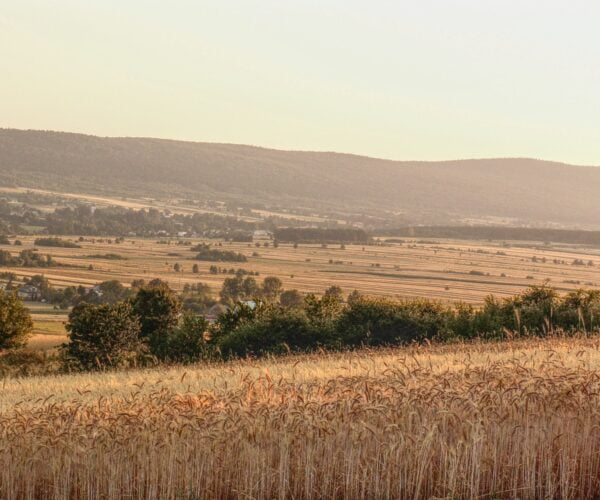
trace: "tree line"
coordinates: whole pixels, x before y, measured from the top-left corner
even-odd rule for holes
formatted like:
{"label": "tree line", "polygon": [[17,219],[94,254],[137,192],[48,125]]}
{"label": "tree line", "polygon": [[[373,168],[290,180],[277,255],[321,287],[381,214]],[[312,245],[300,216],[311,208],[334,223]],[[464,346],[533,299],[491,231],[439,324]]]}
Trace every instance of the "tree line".
{"label": "tree line", "polygon": [[58,266],[58,263],[49,255],[43,255],[34,250],[29,249],[21,251],[16,255],[14,256],[8,251],[4,250],[0,250],[0,266],[17,267],[36,267],[45,268]]}
{"label": "tree line", "polygon": [[324,228],[302,227],[287,227],[274,229],[274,240],[284,243],[337,243],[360,244],[365,244],[370,241],[370,237],[363,229],[353,228]]}
{"label": "tree line", "polygon": [[0,199],[0,232],[4,234],[26,233],[25,226],[43,227],[43,233],[52,235],[103,236],[125,235],[152,236],[160,234],[174,236],[183,231],[209,237],[220,237],[239,240],[247,239],[257,227],[257,223],[246,221],[234,216],[208,213],[197,213],[189,215],[172,213],[154,208],[144,209],[136,209],[121,207],[97,208],[87,204],[78,204],[72,207],[58,208],[49,213],[30,207],[21,207],[17,210],[9,204]]}
{"label": "tree line", "polygon": [[[549,286],[534,286],[515,296],[500,299],[489,295],[481,308],[462,303],[451,305],[429,299],[408,299],[396,300],[363,296],[356,291],[345,297],[339,287],[331,287],[321,296],[310,294],[303,296],[294,291],[283,291],[280,281],[264,280],[251,301],[231,300],[229,307],[223,309],[214,323],[209,323],[206,316],[183,308],[184,299],[159,280],[141,286],[127,297],[110,303],[81,303],[70,311],[67,327],[70,340],[61,348],[61,360],[66,369],[96,370],[161,362],[191,362],[201,360],[219,360],[321,350],[351,349],[366,346],[397,346],[415,342],[505,338],[509,336],[544,336],[559,333],[568,334],[578,332],[597,333],[600,329],[600,290],[577,290],[562,296]],[[27,310],[14,294],[0,291],[0,349],[23,347],[31,328],[31,319]],[[242,289],[246,278],[241,278]]]}
{"label": "tree line", "polygon": [[387,228],[377,231],[377,235],[395,237],[409,237],[461,239],[474,240],[505,240],[550,242],[574,244],[592,245],[596,246],[600,245],[600,231],[573,230],[565,229],[517,227],[491,226],[408,226],[394,229]]}

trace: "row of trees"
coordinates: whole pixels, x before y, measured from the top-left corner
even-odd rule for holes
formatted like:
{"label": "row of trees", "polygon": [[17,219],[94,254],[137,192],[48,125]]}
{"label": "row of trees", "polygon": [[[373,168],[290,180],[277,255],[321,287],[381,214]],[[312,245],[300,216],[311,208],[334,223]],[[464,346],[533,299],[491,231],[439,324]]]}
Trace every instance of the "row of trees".
{"label": "row of trees", "polygon": [[[276,283],[268,284],[265,279],[262,286],[262,298],[256,297],[253,303],[238,302],[222,312],[215,323],[209,325],[204,316],[183,310],[182,300],[165,283],[155,282],[142,286],[131,297],[108,304],[81,303],[71,311],[68,322],[69,342],[64,346],[62,356],[66,367],[91,370],[153,362],[189,362],[202,359],[216,360],[242,356],[260,356],[293,352],[308,352],[320,349],[345,349],[363,346],[395,346],[414,342],[480,338],[499,339],[509,336],[542,336],[560,332],[598,332],[600,328],[600,290],[578,290],[562,296],[548,286],[533,287],[514,297],[500,299],[490,296],[480,308],[465,304],[450,305],[426,299],[395,300],[366,297],[354,292],[344,299],[339,287],[332,287],[322,296],[293,294],[294,300],[287,301]],[[27,311],[13,294],[0,293],[0,348],[20,347],[32,325]]]}
{"label": "row of trees", "polygon": [[47,217],[43,224],[49,234],[73,235],[125,235],[133,233],[139,236],[148,236],[158,234],[175,235],[181,231],[206,235],[217,232],[221,235],[236,234],[241,231],[252,232],[255,228],[255,224],[244,221],[234,217],[207,213],[188,215],[166,213],[154,208],[138,210],[118,207],[101,208],[95,209],[86,205],[82,205],[72,208],[58,209]]}
{"label": "row of trees", "polygon": [[43,255],[38,253],[34,250],[24,250],[13,256],[9,251],[4,250],[0,250],[0,266],[21,267],[52,267],[57,265],[56,261],[49,255]]}
{"label": "row of trees", "polygon": [[[70,286],[62,288],[56,288],[52,287],[48,279],[42,275],[35,275],[30,277],[25,277],[23,283],[35,287],[38,292],[38,300],[58,306],[63,309],[83,303],[99,304],[110,303],[114,303],[129,298],[137,289],[145,284],[144,280],[134,281],[129,289],[117,280],[111,280],[100,283],[92,288],[87,288],[83,286]],[[8,291],[17,289],[17,276],[13,273],[2,273],[0,277],[6,280],[6,289]]]}
{"label": "row of trees", "polygon": [[247,262],[247,257],[241,253],[228,250],[223,250],[212,248],[208,244],[202,243],[191,248],[191,250],[197,252],[194,259],[203,261],[224,262]]}
{"label": "row of trees", "polygon": [[370,237],[363,229],[353,228],[328,228],[287,227],[274,229],[274,240],[281,242],[310,243],[344,243],[365,244],[370,242]]}
{"label": "row of trees", "polygon": [[395,300],[364,297],[354,291],[345,301],[339,288],[333,287],[320,297],[311,294],[291,303],[280,300],[256,299],[254,304],[238,303],[224,312],[213,325],[208,325],[201,315],[181,314],[181,305],[177,297],[166,287],[147,287],[139,290],[135,298],[108,306],[86,306],[72,311],[69,324],[71,339],[66,351],[71,359],[81,364],[81,354],[91,346],[90,337],[103,349],[98,353],[95,349],[84,356],[83,367],[109,366],[143,360],[145,356],[164,361],[187,361],[314,351],[318,349],[343,349],[364,346],[394,346],[414,342],[478,338],[504,338],[507,334],[543,336],[557,332],[596,332],[600,327],[600,291],[581,290],[561,296],[550,287],[532,287],[522,294],[506,299],[487,298],[481,309],[462,303],[452,306],[435,301],[422,299]]}
{"label": "row of trees", "polygon": [[376,234],[386,236],[434,238],[477,240],[477,239],[494,240],[532,241],[592,245],[600,245],[600,231],[573,230],[563,229],[518,227],[494,226],[411,226],[409,227],[385,228],[377,230]]}
{"label": "row of trees", "polygon": [[34,245],[39,246],[51,247],[66,248],[82,248],[78,244],[71,241],[55,237],[44,237],[42,238],[38,238],[34,240]]}
{"label": "row of trees", "polygon": [[260,285],[253,277],[237,274],[235,277],[227,278],[224,281],[219,295],[222,303],[229,305],[233,305],[237,302],[245,300],[260,299],[270,302],[276,301],[284,291],[282,281],[276,277],[266,277]]}

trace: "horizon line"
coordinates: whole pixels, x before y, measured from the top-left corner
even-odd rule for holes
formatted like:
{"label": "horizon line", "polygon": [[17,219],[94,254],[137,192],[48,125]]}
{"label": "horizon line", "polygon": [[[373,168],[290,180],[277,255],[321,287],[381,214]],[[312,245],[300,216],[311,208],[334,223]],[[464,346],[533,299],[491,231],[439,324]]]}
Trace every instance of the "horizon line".
{"label": "horizon line", "polygon": [[138,139],[211,145],[224,146],[235,146],[291,153],[305,153],[328,154],[357,157],[389,162],[402,163],[445,163],[479,161],[518,160],[537,161],[579,167],[584,167],[599,168],[600,164],[582,164],[530,156],[512,156],[468,157],[437,160],[395,159],[359,153],[355,153],[332,150],[289,149],[245,143],[225,142],[221,142],[217,141],[213,142],[198,140],[184,139],[178,139],[170,137],[143,136],[133,135],[103,135],[84,132],[76,132],[64,130],[48,129],[38,129],[34,128],[26,129],[0,126],[0,131],[35,132],[76,135],[101,139]]}

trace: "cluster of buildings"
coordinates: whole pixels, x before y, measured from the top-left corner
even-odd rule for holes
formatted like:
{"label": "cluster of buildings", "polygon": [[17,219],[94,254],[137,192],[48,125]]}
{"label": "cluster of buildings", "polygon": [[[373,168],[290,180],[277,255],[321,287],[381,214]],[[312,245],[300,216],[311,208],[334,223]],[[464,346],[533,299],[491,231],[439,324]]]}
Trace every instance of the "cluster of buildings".
{"label": "cluster of buildings", "polygon": [[[42,299],[40,290],[36,287],[32,285],[28,284],[20,285],[16,290],[18,297],[23,300],[32,301],[38,301]],[[7,290],[9,284],[3,281],[0,285],[0,290],[4,291]]]}

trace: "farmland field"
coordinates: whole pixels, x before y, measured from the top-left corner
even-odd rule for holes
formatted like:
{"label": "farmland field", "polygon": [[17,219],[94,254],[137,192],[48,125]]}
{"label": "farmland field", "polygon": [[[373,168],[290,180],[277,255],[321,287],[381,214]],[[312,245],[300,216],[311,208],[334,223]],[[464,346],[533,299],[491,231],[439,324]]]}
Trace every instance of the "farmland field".
{"label": "farmland field", "polygon": [[58,310],[50,305],[37,302],[26,302],[25,305],[29,308],[34,325],[33,331],[27,347],[31,350],[40,350],[42,351],[52,349],[61,344],[67,340],[65,326],[67,319],[67,311]]}
{"label": "farmland field", "polygon": [[0,405],[0,461],[0,498],[199,498],[458,498],[486,496],[497,498],[591,498],[600,487],[600,382],[596,373],[600,362],[600,345],[598,339],[555,339],[413,347],[401,349],[303,356],[259,361],[239,361],[222,364],[4,380]]}
{"label": "farmland field", "polygon": [[[537,245],[533,243],[509,242],[430,240],[406,240],[402,243],[387,243],[383,240],[377,245],[328,245],[326,249],[319,245],[300,244],[297,248],[290,244],[280,244],[276,249],[271,242],[261,241],[259,248],[255,244],[221,242],[219,249],[238,251],[247,257],[248,262],[211,262],[192,260],[195,254],[189,248],[202,240],[183,240],[129,238],[119,245],[106,238],[89,239],[78,243],[82,248],[33,247],[34,237],[19,237],[23,244],[18,250],[37,248],[39,253],[51,255],[59,265],[49,268],[3,267],[3,271],[11,271],[21,278],[43,273],[55,287],[84,285],[88,287],[103,281],[117,279],[127,286],[134,280],[160,278],[179,291],[187,284],[203,282],[209,285],[213,295],[217,296],[223,280],[232,274],[211,274],[208,269],[213,265],[230,270],[241,268],[259,273],[257,281],[266,276],[278,276],[286,289],[320,293],[333,284],[338,285],[347,293],[355,289],[364,294],[394,297],[424,297],[450,302],[462,301],[479,305],[487,295],[511,296],[532,285],[547,283],[562,292],[579,288],[597,288],[600,283],[600,248],[571,245]],[[28,302],[35,323],[29,349],[46,351],[66,341],[65,323],[68,311],[62,311],[45,304]],[[192,273],[193,264],[199,264],[199,273]],[[15,246],[2,246],[15,254]],[[174,272],[177,263],[181,266],[181,272]],[[220,243],[206,241],[214,246]]]}
{"label": "farmland field", "polygon": [[[593,288],[600,286],[600,248],[589,248],[573,245],[540,245],[517,242],[406,240],[403,244],[393,243],[365,246],[348,244],[344,250],[338,245],[300,245],[296,249],[290,244],[280,244],[278,248],[242,243],[222,243],[222,249],[240,252],[247,256],[248,262],[239,263],[194,261],[190,246],[177,244],[177,240],[164,241],[132,238],[120,244],[108,243],[107,239],[80,243],[82,249],[38,247],[39,253],[52,255],[61,266],[41,270],[36,268],[2,268],[22,276],[44,274],[54,286],[81,285],[89,286],[105,280],[116,279],[127,285],[134,279],[162,278],[178,291],[185,285],[201,281],[210,285],[216,295],[227,274],[210,274],[209,267],[214,264],[227,269],[242,268],[260,273],[260,277],[275,275],[282,279],[285,288],[319,293],[332,284],[339,285],[346,293],[355,289],[364,294],[398,297],[413,296],[432,298],[450,302],[461,301],[478,304],[489,294],[510,296],[531,285],[548,283],[562,292],[582,287]],[[33,237],[22,237],[23,245],[19,250],[33,247]],[[199,265],[199,274],[191,273],[194,262]],[[102,258],[107,254],[116,254],[123,259]],[[180,263],[182,271],[174,272],[175,263]],[[14,247],[4,247],[15,252]]]}

